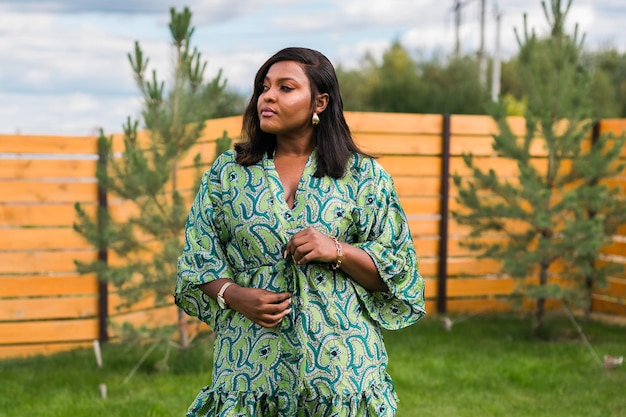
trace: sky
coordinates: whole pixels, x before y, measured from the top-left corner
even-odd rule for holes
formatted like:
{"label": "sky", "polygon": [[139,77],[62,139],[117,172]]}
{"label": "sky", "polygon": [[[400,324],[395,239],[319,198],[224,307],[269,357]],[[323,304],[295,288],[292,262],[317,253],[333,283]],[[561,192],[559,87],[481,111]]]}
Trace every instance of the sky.
{"label": "sky", "polygon": [[[159,0],[0,0],[0,134],[73,135],[79,136],[96,134],[102,128],[107,134],[120,132],[127,117],[137,118],[142,105],[127,57],[137,40],[150,60],[149,70],[155,69],[160,79],[168,83],[172,70],[173,57],[168,28],[170,6],[180,10],[187,5],[192,12],[195,31],[191,42],[208,62],[207,75],[212,78],[221,70],[231,88],[248,96],[254,75],[259,66],[276,51],[288,46],[303,46],[319,50],[337,66],[356,68],[367,52],[378,59],[394,40],[400,41],[414,56],[449,55],[454,51],[455,27],[454,0]],[[586,49],[610,47],[626,52],[626,0],[574,0],[568,19],[570,30],[576,22],[586,37]],[[539,34],[545,34],[549,28],[538,0],[486,0],[485,48],[488,55],[493,56],[496,41],[495,14],[501,13],[501,51],[504,58],[518,52],[514,29],[523,30],[523,14],[527,13],[529,25]],[[460,38],[462,53],[476,53],[480,42],[480,0],[462,0]]]}

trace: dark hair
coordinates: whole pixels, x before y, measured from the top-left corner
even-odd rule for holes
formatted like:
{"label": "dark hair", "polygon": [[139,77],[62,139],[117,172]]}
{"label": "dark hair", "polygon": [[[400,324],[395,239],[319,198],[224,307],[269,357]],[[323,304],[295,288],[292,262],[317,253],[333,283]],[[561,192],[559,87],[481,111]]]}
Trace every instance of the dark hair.
{"label": "dark hair", "polygon": [[343,113],[343,103],[340,92],[338,80],[333,65],[322,53],[311,49],[296,47],[290,47],[281,50],[268,59],[259,69],[255,77],[253,94],[243,114],[242,136],[245,141],[235,144],[236,160],[240,165],[247,166],[257,163],[265,153],[273,154],[276,146],[276,135],[262,132],[257,109],[257,102],[262,92],[264,80],[271,66],[277,62],[292,61],[299,63],[302,67],[309,81],[311,88],[311,107],[313,107],[315,97],[319,94],[328,94],[329,98],[327,108],[319,114],[320,122],[313,130],[313,140],[317,148],[317,168],[314,176],[319,177],[327,175],[336,178],[341,178],[345,173],[348,160],[354,152],[368,156],[358,148],[352,137]]}

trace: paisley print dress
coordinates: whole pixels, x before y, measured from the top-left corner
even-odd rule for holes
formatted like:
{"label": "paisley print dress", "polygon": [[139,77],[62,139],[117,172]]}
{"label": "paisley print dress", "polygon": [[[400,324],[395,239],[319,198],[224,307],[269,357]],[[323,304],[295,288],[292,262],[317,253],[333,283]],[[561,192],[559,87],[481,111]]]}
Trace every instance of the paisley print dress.
{"label": "paisley print dress", "polygon": [[[190,407],[187,416],[394,416],[398,404],[392,381],[386,370],[388,360],[380,329],[398,329],[414,323],[424,315],[423,281],[419,273],[411,234],[391,178],[374,159],[356,155],[351,158],[346,175],[342,179],[315,178],[315,152],[309,157],[297,190],[293,208],[288,208],[280,180],[271,158],[267,156],[256,165],[245,167],[237,165],[233,150],[223,153],[205,174],[186,224],[184,252],[179,258],[175,302],[188,314],[199,318],[216,331],[212,383],[201,391]],[[331,271],[325,263],[296,264],[282,255],[292,234],[310,226],[366,251],[374,261],[390,292],[372,292],[365,289],[340,270]],[[200,291],[197,286],[219,278],[230,278],[238,285],[292,293],[292,310],[276,328],[262,328],[234,310],[221,310],[214,300]]]}

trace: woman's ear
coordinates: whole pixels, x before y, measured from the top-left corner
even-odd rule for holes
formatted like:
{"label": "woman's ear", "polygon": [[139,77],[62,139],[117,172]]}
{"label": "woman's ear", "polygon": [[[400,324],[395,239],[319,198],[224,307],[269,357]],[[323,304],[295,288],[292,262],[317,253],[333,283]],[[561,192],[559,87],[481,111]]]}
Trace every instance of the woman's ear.
{"label": "woman's ear", "polygon": [[329,94],[327,93],[323,93],[325,94],[320,94],[316,96],[315,101],[315,113],[319,113],[323,112],[326,108],[328,104],[329,100]]}

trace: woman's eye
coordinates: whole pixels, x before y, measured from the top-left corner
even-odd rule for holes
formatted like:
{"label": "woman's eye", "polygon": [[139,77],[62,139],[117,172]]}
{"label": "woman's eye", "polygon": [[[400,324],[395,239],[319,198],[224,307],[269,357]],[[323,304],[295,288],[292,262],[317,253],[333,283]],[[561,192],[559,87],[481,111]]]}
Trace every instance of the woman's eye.
{"label": "woman's eye", "polygon": [[261,85],[260,87],[261,91],[265,92],[269,90],[269,86],[265,85]]}
{"label": "woman's eye", "polygon": [[285,85],[280,87],[281,91],[289,92],[293,90],[294,90],[294,88],[289,86],[288,86]]}

